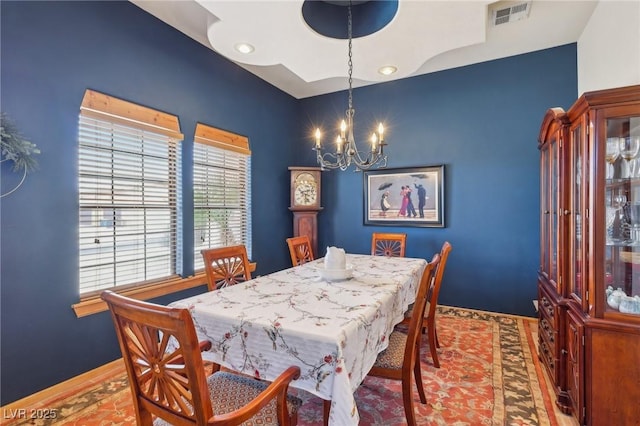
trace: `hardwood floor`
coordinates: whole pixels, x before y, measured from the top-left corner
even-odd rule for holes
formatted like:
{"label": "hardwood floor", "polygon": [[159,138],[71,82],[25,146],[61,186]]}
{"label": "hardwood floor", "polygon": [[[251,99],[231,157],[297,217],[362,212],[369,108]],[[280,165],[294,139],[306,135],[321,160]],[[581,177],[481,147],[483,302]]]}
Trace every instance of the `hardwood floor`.
{"label": "hardwood floor", "polygon": [[3,419],[5,419],[7,413],[16,413],[20,410],[26,410],[52,406],[53,402],[89,386],[89,385],[101,383],[117,374],[126,371],[122,358],[112,362],[53,386],[2,407]]}

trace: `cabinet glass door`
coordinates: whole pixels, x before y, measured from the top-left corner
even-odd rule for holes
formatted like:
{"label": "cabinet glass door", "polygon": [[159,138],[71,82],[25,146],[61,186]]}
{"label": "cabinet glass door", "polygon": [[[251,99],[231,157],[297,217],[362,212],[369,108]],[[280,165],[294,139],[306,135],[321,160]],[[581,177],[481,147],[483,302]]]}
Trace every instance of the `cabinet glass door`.
{"label": "cabinet glass door", "polygon": [[604,253],[605,313],[618,312],[640,317],[640,160],[639,156],[640,146],[640,116],[633,117],[618,117],[606,119],[605,158],[605,193],[604,199],[605,225],[604,229],[606,246]]}
{"label": "cabinet glass door", "polygon": [[550,225],[549,220],[550,216],[549,197],[549,182],[550,166],[549,145],[544,145],[541,150],[541,216],[540,220],[541,238],[541,272],[548,278],[550,268],[550,264],[549,260],[550,256],[550,236]]}
{"label": "cabinet glass door", "polygon": [[585,260],[583,243],[588,240],[583,227],[584,222],[583,217],[583,196],[585,188],[583,188],[584,181],[583,174],[586,169],[584,165],[584,131],[580,122],[576,127],[571,130],[571,212],[571,223],[570,227],[571,233],[571,250],[573,253],[573,263],[571,266],[570,294],[579,301],[583,301],[583,295],[585,279]]}
{"label": "cabinet glass door", "polygon": [[558,221],[559,195],[558,187],[559,177],[559,145],[556,139],[553,139],[550,144],[550,165],[551,169],[550,184],[550,251],[550,259],[549,280],[556,288],[557,294],[563,294],[558,285],[558,228],[559,224]]}

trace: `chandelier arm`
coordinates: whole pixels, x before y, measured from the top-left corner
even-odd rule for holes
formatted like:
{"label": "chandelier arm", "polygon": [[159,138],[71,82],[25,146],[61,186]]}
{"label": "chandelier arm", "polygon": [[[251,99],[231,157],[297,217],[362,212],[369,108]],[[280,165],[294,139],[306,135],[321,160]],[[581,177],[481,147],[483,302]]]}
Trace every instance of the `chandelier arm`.
{"label": "chandelier arm", "polygon": [[349,166],[351,162],[349,158],[344,154],[323,153],[319,150],[316,150],[317,154],[317,161],[321,166],[322,168],[329,169],[335,169],[339,168],[342,170],[346,170]]}
{"label": "chandelier arm", "polygon": [[338,169],[345,170],[353,163],[356,167],[357,170],[367,170],[375,166],[379,168],[383,168],[387,166],[387,156],[377,152],[374,154],[369,153],[365,159],[363,159],[359,151],[355,151],[351,156],[343,152],[342,154],[324,153],[317,151],[317,162],[325,169]]}
{"label": "chandelier arm", "polygon": [[355,109],[351,108],[346,112],[348,125],[347,146],[345,149],[346,154],[353,158],[353,162],[360,168],[366,167],[369,164],[375,163],[378,156],[378,152],[366,151],[362,151],[367,153],[365,157],[358,148],[353,132],[353,121],[355,113]]}
{"label": "chandelier arm", "polygon": [[[360,169],[365,170],[372,168],[373,166],[382,167],[386,167],[387,160],[387,156],[376,153],[372,155],[370,151],[364,159],[361,157],[360,152],[356,150],[354,155],[354,159],[353,163]],[[382,160],[383,164],[376,164]]]}
{"label": "chandelier arm", "polygon": [[362,155],[353,142],[353,152],[351,153],[345,148],[341,154],[327,152],[323,153],[320,149],[316,149],[316,155],[318,164],[325,169],[338,169],[345,170],[353,163],[358,170],[367,170],[375,166],[382,168],[387,167],[387,156],[382,151],[382,147],[374,153],[369,151],[364,159]]}

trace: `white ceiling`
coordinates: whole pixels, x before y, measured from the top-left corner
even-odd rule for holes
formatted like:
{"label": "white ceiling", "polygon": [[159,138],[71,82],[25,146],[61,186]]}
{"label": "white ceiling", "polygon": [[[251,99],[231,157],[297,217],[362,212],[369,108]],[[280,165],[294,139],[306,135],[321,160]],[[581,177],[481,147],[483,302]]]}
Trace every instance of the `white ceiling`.
{"label": "white ceiling", "polygon": [[[353,40],[353,83],[355,87],[419,75],[558,46],[577,41],[597,4],[596,0],[535,0],[531,2],[529,16],[525,19],[494,26],[492,22],[492,10],[526,2],[524,1],[400,0],[396,15],[390,23],[377,33]],[[309,28],[302,17],[303,0],[130,0],[139,7],[266,81],[297,98],[303,98],[347,89],[347,41],[329,38],[318,34]],[[242,55],[233,48],[239,42],[251,43],[256,51]],[[384,65],[395,65],[399,71],[389,76],[380,75],[377,70]]]}

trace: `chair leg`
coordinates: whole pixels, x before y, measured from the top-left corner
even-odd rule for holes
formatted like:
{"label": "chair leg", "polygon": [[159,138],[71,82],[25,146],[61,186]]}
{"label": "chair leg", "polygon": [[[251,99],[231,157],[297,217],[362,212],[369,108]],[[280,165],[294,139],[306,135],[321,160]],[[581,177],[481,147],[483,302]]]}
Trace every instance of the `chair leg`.
{"label": "chair leg", "polygon": [[[437,328],[435,331],[435,337],[436,347],[439,348],[440,348],[440,345],[437,333]],[[434,327],[435,329],[435,324]]]}
{"label": "chair leg", "polygon": [[329,420],[329,416],[331,405],[331,400],[323,400],[323,422],[324,426],[328,426]]}
{"label": "chair leg", "polygon": [[433,361],[433,363],[436,368],[440,368],[436,346],[437,346],[436,341],[436,336],[435,323],[431,320],[428,325],[428,338],[431,356]]}
{"label": "chair leg", "polygon": [[402,387],[403,403],[408,426],[416,426],[415,413],[414,414],[413,399],[411,377],[411,370],[409,370],[408,377],[402,377]]}
{"label": "chair leg", "polygon": [[416,346],[416,350],[414,370],[414,376],[421,403],[426,405],[426,397],[422,380],[420,358],[420,347],[419,342]]}

